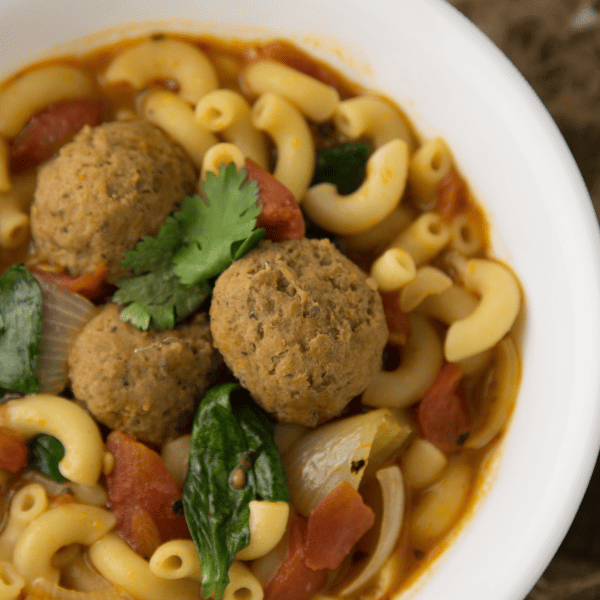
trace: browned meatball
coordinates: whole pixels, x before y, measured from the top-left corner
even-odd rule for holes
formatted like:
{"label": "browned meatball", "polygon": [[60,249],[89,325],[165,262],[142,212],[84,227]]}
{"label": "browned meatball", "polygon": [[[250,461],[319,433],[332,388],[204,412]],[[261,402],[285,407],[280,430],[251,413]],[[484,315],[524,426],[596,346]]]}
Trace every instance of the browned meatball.
{"label": "browned meatball", "polygon": [[339,414],[351,399],[363,391],[381,368],[383,349],[387,339],[387,329],[381,299],[373,282],[327,240],[306,240],[277,243],[263,242],[259,247],[231,265],[216,281],[210,312],[214,343],[231,370],[256,401],[282,421],[314,426]]}
{"label": "browned meatball", "polygon": [[194,193],[196,181],[195,169],[183,150],[152,124],[141,120],[107,122],[94,128],[84,127],[71,142],[62,147],[58,156],[40,169],[31,214],[31,230],[37,253],[42,258],[66,268],[74,276],[94,271],[102,261],[109,266],[108,281],[113,283],[127,272],[120,264],[126,252],[144,236],[156,234],[166,218],[183,200],[186,194]]}
{"label": "browned meatball", "polygon": [[144,441],[158,443],[174,435],[191,421],[195,408],[220,360],[212,345],[207,315],[200,313],[189,323],[179,325],[176,329],[159,332],[150,330],[146,332],[137,329],[130,324],[121,322],[117,304],[109,303],[86,325],[76,340],[68,358],[69,373],[75,398],[82,402],[97,420],[113,429],[123,430]]}

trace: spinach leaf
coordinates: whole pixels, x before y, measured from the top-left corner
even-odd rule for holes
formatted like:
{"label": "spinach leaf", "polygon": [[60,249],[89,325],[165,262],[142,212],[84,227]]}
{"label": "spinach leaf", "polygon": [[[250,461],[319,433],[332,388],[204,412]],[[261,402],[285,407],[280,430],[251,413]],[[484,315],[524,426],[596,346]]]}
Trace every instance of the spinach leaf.
{"label": "spinach leaf", "polygon": [[[228,571],[238,552],[250,544],[249,520],[250,516],[249,502],[256,499],[290,502],[285,471],[273,440],[273,427],[265,413],[257,407],[250,407],[248,394],[236,382],[213,387],[206,394],[196,414],[193,425],[188,472],[183,488],[183,503],[186,520],[200,557],[203,596],[220,600],[229,581]],[[243,396],[246,402],[238,405],[239,395]]]}
{"label": "spinach leaf", "polygon": [[42,333],[42,292],[36,281],[22,264],[14,264],[0,278],[0,363],[3,367],[0,371],[0,400],[6,392],[33,393],[39,391],[39,382],[36,372]]}
{"label": "spinach leaf", "polygon": [[28,466],[32,469],[37,470],[51,479],[59,483],[70,481],[62,475],[59,470],[58,465],[64,456],[65,452],[63,444],[56,438],[50,435],[43,434],[35,437],[28,442]]}
{"label": "spinach leaf", "polygon": [[315,169],[311,185],[326,182],[334,184],[337,188],[339,194],[346,195],[355,191],[362,183],[366,175],[366,164],[371,152],[371,143],[366,141],[347,143],[323,149],[317,152],[316,158]]}

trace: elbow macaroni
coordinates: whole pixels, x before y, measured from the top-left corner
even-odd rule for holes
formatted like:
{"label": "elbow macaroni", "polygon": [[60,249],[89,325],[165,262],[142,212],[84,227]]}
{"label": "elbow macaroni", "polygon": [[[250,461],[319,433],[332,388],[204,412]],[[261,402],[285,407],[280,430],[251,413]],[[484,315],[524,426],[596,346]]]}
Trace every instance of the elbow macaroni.
{"label": "elbow macaroni", "polygon": [[229,164],[233,162],[238,170],[245,166],[245,158],[243,154],[235,145],[227,143],[217,143],[209,148],[203,156],[200,180],[200,184],[206,180],[206,174],[210,172],[218,176],[220,166]]}
{"label": "elbow macaroni", "polygon": [[36,183],[36,173],[28,173],[15,178],[10,189],[6,192],[0,194],[0,248],[13,249],[17,248],[27,241],[29,237],[29,208],[34,195]]}
{"label": "elbow macaroni", "polygon": [[264,133],[258,130],[253,126],[251,118],[251,107],[242,95],[229,89],[218,89],[205,94],[195,106],[195,117],[199,124],[211,132],[218,133],[226,141],[238,147],[242,153],[264,169],[268,169],[268,155],[266,139]]}
{"label": "elbow macaroni", "polygon": [[243,79],[246,86],[251,92],[257,95],[270,92],[280,95],[290,102],[309,119],[318,123],[328,120],[333,114],[340,101],[339,93],[335,88],[299,71],[281,63],[269,60],[260,60],[249,65],[243,73]]}
{"label": "elbow macaroni", "polygon": [[349,235],[360,233],[378,224],[394,210],[401,200],[406,183],[408,158],[408,148],[405,142],[396,138],[381,147],[368,159],[365,179],[360,187],[351,194],[344,196],[338,194],[335,185],[328,183],[322,183],[310,187],[303,202],[303,208],[311,220],[321,227],[338,234]]}
{"label": "elbow macaroni", "polygon": [[173,39],[149,39],[120,53],[109,65],[104,75],[105,84],[113,84],[127,82],[137,89],[142,89],[151,82],[161,79],[165,80],[174,79],[179,85],[179,95],[184,101],[194,104],[206,93],[218,87],[218,79],[213,65],[203,52],[193,45]]}
{"label": "elbow macaroni", "polygon": [[25,585],[25,581],[16,571],[12,564],[6,561],[0,560],[0,600],[18,600]]}
{"label": "elbow macaroni", "polygon": [[424,143],[412,156],[410,161],[408,178],[412,189],[419,201],[424,205],[430,204],[435,197],[437,188],[440,183],[451,171],[453,163],[449,149],[441,138],[435,138]]}
{"label": "elbow macaroni", "polygon": [[97,425],[90,415],[82,408],[70,400],[55,396],[45,395],[32,395],[21,399],[11,400],[0,406],[0,424],[19,432],[29,438],[41,433],[49,434],[59,439],[64,446],[65,454],[58,466],[62,475],[73,482],[89,486],[96,483],[101,471],[104,447]]}
{"label": "elbow macaroni", "polygon": [[291,104],[279,95],[269,92],[260,96],[253,106],[251,111],[252,121],[255,127],[269,134],[273,140],[277,149],[277,160],[273,175],[291,191],[297,202],[301,202],[306,192],[313,174],[315,159],[315,152],[313,138],[308,126],[302,114]]}
{"label": "elbow macaroni", "polygon": [[416,267],[412,258],[408,253],[399,248],[392,248],[385,251],[373,264],[371,268],[371,276],[377,281],[378,289],[385,292],[397,290],[413,281],[417,275]]}

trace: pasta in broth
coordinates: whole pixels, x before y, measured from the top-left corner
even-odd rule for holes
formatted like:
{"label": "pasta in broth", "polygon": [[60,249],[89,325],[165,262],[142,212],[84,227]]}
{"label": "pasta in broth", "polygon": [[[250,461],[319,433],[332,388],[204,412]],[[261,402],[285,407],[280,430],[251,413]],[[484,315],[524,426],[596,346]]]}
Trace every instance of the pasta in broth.
{"label": "pasta in broth", "polygon": [[[387,99],[352,84],[287,43],[249,44],[162,34],[124,42],[85,55],[33,65],[0,86],[0,274],[0,312],[5,328],[11,321],[9,289],[23,284],[39,302],[26,329],[38,336],[32,377],[0,374],[0,460],[4,518],[0,538],[0,598],[124,598],[140,600],[175,598],[387,598],[408,584],[438,555],[473,503],[485,461],[506,426],[519,383],[519,358],[512,331],[521,307],[521,286],[511,270],[490,256],[484,218],[443,139],[419,140],[403,112]],[[216,225],[210,193],[220,185],[220,195],[251,198],[244,210],[229,211],[224,231],[250,223],[242,237],[228,237],[227,260],[213,271],[197,264],[206,242],[185,246],[186,240]],[[246,426],[239,439],[248,444],[255,418],[264,441],[243,451],[231,429],[222,439],[215,430]],[[168,239],[171,261],[155,258],[141,266],[137,257]],[[67,216],[70,209],[51,198],[62,197],[72,206],[85,204],[81,189],[102,208]],[[218,523],[209,514],[227,512],[229,494],[238,508]],[[231,547],[228,557],[208,559],[220,542]],[[151,269],[161,269],[161,287],[147,287]],[[0,331],[1,363],[8,365],[8,349]],[[194,211],[204,216],[182,235]],[[216,541],[202,537],[204,518]],[[159,302],[179,293],[168,310]],[[145,293],[133,301],[132,282]],[[107,251],[121,244],[118,261]],[[73,241],[80,227],[86,243]],[[270,484],[257,482],[266,470]]]}

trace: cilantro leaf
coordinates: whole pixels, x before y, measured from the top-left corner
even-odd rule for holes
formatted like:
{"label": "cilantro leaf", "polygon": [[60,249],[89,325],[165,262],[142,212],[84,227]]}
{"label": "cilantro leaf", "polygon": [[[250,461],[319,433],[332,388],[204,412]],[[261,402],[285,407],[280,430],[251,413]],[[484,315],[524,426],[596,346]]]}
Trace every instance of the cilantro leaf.
{"label": "cilantro leaf", "polygon": [[259,234],[254,233],[257,218],[263,208],[257,205],[258,195],[258,185],[256,181],[245,182],[247,173],[245,167],[238,171],[233,163],[220,166],[219,176],[209,172],[202,188],[209,203],[207,205],[199,195],[187,198],[181,211],[175,216],[184,230],[188,245],[178,252],[174,259],[176,264],[175,272],[183,284],[192,285],[215,276],[227,268],[239,254],[239,242],[243,242],[253,235],[253,242],[257,243]]}

